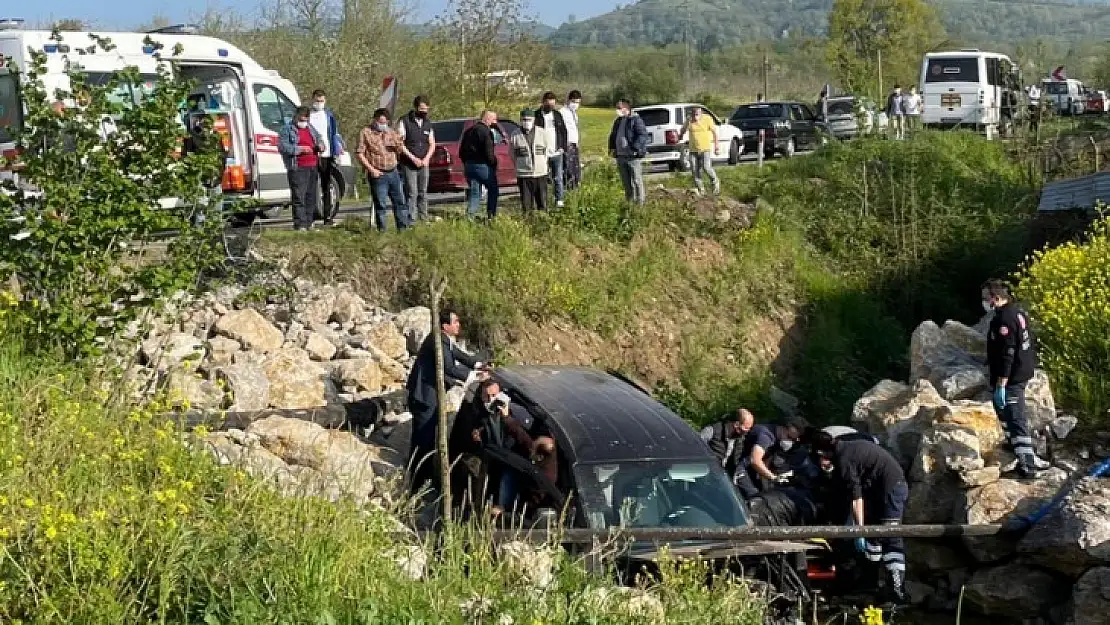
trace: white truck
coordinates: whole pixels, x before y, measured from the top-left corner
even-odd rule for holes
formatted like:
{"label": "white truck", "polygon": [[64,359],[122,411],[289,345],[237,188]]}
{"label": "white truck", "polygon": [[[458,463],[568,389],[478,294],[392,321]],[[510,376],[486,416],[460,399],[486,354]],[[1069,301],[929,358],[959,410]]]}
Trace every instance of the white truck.
{"label": "white truck", "polygon": [[1083,82],[1076,79],[1066,78],[1062,79],[1046,78],[1041,80],[1041,92],[1045,107],[1051,110],[1058,115],[1081,115],[1085,113],[1087,98]]}
{"label": "white truck", "polygon": [[[13,155],[12,133],[21,127],[24,112],[17,71],[29,67],[32,51],[42,51],[47,57],[47,73],[42,77],[48,94],[57,89],[69,91],[70,81],[66,70],[67,60],[84,73],[91,84],[105,84],[116,73],[128,67],[136,67],[143,81],[137,89],[121,84],[114,96],[124,103],[137,100],[157,85],[159,63],[168,63],[174,75],[197,83],[192,96],[203,96],[207,109],[227,112],[232,138],[224,185],[224,200],[257,200],[264,211],[290,204],[290,192],[283,159],[278,150],[279,131],[291,120],[300,101],[295,85],[272,70],[265,69],[244,52],[224,40],[197,35],[187,26],[172,27],[148,33],[120,32],[63,32],[60,41],[53,40],[49,31],[20,30],[21,20],[0,20],[0,58],[5,61],[0,70],[0,149],[9,156]],[[333,202],[339,202],[353,185],[350,153],[336,159],[340,171],[332,173]],[[93,36],[109,39],[115,48],[108,52],[94,47]],[[146,43],[147,38],[162,45],[162,62],[155,55],[155,47]],[[179,45],[180,54],[172,54]]]}
{"label": "white truck", "polygon": [[985,133],[989,139],[997,136],[1000,126],[1006,122],[1007,114],[1016,114],[1018,107],[1006,108],[1006,97],[1016,98],[1020,89],[1020,78],[1016,67],[1006,55],[973,49],[927,53],[923,59],[920,78],[923,103],[920,122],[927,127],[942,128],[965,127]]}

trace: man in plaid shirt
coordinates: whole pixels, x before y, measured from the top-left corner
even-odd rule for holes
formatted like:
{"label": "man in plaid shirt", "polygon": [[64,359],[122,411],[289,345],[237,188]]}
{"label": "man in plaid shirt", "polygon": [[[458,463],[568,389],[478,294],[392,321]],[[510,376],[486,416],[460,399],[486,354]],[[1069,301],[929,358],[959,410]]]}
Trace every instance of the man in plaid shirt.
{"label": "man in plaid shirt", "polygon": [[385,231],[387,226],[388,202],[392,202],[395,223],[398,230],[406,230],[411,224],[411,219],[405,199],[402,180],[398,167],[398,156],[403,152],[403,141],[398,133],[390,127],[390,116],[388,111],[384,108],[374,111],[372,126],[361,131],[356,152],[357,157],[367,173],[375,210],[375,222],[379,231]]}

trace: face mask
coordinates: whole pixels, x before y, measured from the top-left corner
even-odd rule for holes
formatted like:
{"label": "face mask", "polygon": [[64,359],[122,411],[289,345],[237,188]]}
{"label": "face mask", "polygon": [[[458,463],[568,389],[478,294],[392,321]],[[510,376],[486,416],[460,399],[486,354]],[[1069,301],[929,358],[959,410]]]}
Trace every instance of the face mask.
{"label": "face mask", "polygon": [[566,106],[572,111],[576,111],[579,109],[580,103],[576,102],[571,102]]}
{"label": "face mask", "polygon": [[987,300],[983,300],[981,303],[984,311],[988,313],[994,311],[994,306],[991,301]]}
{"label": "face mask", "polygon": [[326,108],[326,103],[322,102],[314,102],[313,107],[314,111],[322,111]]}
{"label": "face mask", "polygon": [[415,116],[419,119],[423,119],[427,118],[429,112],[425,111],[416,111]]}
{"label": "face mask", "polygon": [[833,473],[834,469],[834,465],[830,465],[824,466],[824,464],[821,468],[821,469],[825,474],[829,474]]}
{"label": "face mask", "polygon": [[389,129],[388,124],[376,123],[375,125],[375,129],[380,132],[384,132]]}
{"label": "face mask", "polygon": [[780,448],[784,451],[788,451],[794,446],[794,441],[790,440],[784,440],[779,442]]}
{"label": "face mask", "polygon": [[530,131],[534,126],[534,121],[530,120],[522,120],[521,125],[522,129],[526,131]]}
{"label": "face mask", "polygon": [[297,121],[296,124],[298,128],[303,129],[307,128],[308,126],[308,122],[306,121]]}

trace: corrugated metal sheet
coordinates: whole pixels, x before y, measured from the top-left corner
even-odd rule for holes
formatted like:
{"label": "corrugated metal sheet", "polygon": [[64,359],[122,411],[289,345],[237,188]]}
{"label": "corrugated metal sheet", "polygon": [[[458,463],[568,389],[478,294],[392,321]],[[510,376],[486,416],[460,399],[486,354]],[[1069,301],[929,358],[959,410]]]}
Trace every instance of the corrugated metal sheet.
{"label": "corrugated metal sheet", "polygon": [[1093,210],[1099,202],[1110,205],[1110,172],[1101,172],[1087,176],[1050,183],[1043,188],[1038,208],[1038,212],[1050,212],[1069,211],[1077,209]]}

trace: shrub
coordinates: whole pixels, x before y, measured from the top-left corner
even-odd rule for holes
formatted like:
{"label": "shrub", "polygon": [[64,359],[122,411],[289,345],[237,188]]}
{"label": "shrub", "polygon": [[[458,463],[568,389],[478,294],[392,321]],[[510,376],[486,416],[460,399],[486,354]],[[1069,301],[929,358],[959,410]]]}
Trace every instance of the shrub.
{"label": "shrub", "polygon": [[1037,251],[1017,276],[1019,282],[1014,294],[1027,305],[1034,327],[1042,363],[1050,375],[1056,396],[1066,405],[1080,410],[1089,423],[1103,425],[1110,421],[1110,347],[1110,217],[1103,216],[1091,227],[1088,239],[1084,243],[1071,242],[1056,248]]}
{"label": "shrub", "polygon": [[613,106],[618,99],[625,98],[630,100],[634,107],[652,104],[670,102],[678,99],[682,89],[681,80],[677,71],[669,66],[661,66],[646,72],[640,69],[630,69],[610,90],[600,92],[595,103],[600,106]]}

